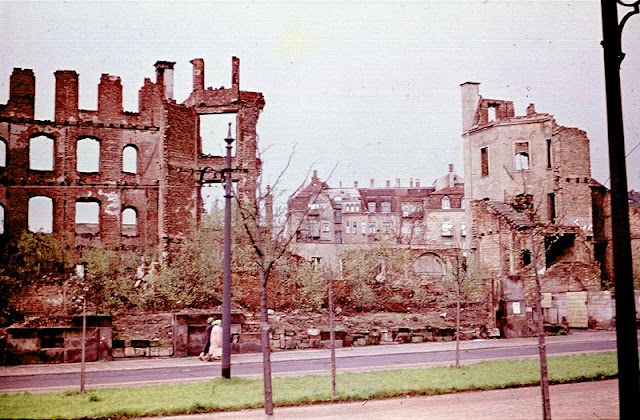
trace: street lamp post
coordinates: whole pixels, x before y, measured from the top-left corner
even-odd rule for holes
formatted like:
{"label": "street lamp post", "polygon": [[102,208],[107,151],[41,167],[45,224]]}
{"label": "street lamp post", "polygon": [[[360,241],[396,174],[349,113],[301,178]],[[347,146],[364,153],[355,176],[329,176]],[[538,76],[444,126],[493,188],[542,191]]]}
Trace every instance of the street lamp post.
{"label": "street lamp post", "polygon": [[[634,419],[640,411],[640,383],[634,288],[633,284],[629,216],[624,137],[621,96],[620,65],[624,57],[621,47],[621,38],[624,25],[631,16],[639,13],[640,0],[629,2],[618,0],[601,0],[601,5],[603,28],[603,41],[606,93],[611,191],[611,214],[613,259],[615,282],[616,322],[618,360],[620,419]],[[634,8],[618,22],[617,5]]]}
{"label": "street lamp post", "polygon": [[80,386],[80,393],[85,393],[85,376],[86,348],[86,331],[87,327],[86,318],[86,302],[87,288],[85,283],[86,265],[85,263],[81,263],[76,265],[76,274],[81,281],[82,291],[83,289],[82,300],[82,331],[81,354],[81,363]]}
{"label": "street lamp post", "polygon": [[225,139],[226,145],[226,151],[225,168],[223,172],[223,176],[225,192],[224,239],[224,267],[223,290],[223,312],[222,317],[223,337],[222,348],[221,377],[228,379],[231,377],[231,359],[230,355],[231,345],[231,334],[230,330],[231,324],[231,208],[232,188],[231,150],[234,139],[231,134],[231,123],[229,123],[228,133]]}

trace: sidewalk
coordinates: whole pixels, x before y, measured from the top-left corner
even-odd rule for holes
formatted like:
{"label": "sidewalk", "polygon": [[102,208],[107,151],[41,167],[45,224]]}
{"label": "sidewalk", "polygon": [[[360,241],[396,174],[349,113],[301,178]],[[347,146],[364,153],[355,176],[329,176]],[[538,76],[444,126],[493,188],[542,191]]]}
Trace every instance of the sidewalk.
{"label": "sidewalk", "polygon": [[[196,357],[187,357],[183,358],[142,358],[120,359],[109,361],[88,362],[84,365],[86,372],[160,368],[165,367],[190,367],[204,364]],[[352,356],[417,353],[422,352],[432,352],[451,351],[455,349],[455,342],[427,342],[423,343],[382,345],[371,346],[336,348],[336,358],[347,358]],[[33,375],[48,373],[69,373],[78,372],[80,368],[80,363],[68,363],[64,364],[48,364],[24,365],[0,367],[0,379],[4,376]],[[515,347],[537,343],[536,336],[527,338],[472,340],[460,342],[460,350]],[[546,337],[546,343],[615,340],[616,336],[615,331],[585,331],[577,330],[566,336],[554,336]],[[272,352],[271,357],[272,361],[289,361],[305,359],[323,359],[329,357],[329,349],[318,350],[295,350]],[[263,357],[259,352],[249,354],[233,354],[231,363],[260,363]],[[402,367],[411,367],[406,364]]]}

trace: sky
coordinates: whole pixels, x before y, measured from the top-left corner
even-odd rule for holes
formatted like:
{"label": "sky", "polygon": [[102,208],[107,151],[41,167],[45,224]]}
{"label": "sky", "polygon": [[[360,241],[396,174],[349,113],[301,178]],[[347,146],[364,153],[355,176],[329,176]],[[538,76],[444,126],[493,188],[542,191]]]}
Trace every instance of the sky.
{"label": "sky", "polygon": [[[0,2],[0,103],[7,102],[9,77],[14,67],[34,69],[36,77],[36,118],[53,120],[55,70],[74,70],[80,74],[80,108],[96,109],[97,86],[102,73],[120,76],[124,87],[124,109],[138,111],[138,91],[147,77],[155,81],[154,64],[157,60],[175,61],[174,97],[179,103],[188,97],[192,87],[192,58],[205,59],[205,86],[231,86],[231,56],[240,57],[240,89],[262,92],[267,103],[258,123],[259,142],[264,163],[264,183],[274,183],[291,155],[292,161],[277,188],[285,198],[310,177],[312,169],[332,186],[368,185],[372,178],[378,187],[398,178],[407,186],[411,177],[426,186],[445,173],[452,162],[463,177],[461,126],[460,84],[469,81],[479,82],[482,97],[514,101],[516,114],[524,114],[528,103],[535,103],[537,111],[553,114],[559,124],[585,130],[591,141],[592,177],[608,186],[608,157],[600,1],[401,1],[335,2],[287,1],[238,2],[197,1],[183,2]],[[623,31],[623,50],[626,54],[621,69],[629,189],[640,189],[640,17],[633,16]],[[226,127],[206,132],[222,154]]]}

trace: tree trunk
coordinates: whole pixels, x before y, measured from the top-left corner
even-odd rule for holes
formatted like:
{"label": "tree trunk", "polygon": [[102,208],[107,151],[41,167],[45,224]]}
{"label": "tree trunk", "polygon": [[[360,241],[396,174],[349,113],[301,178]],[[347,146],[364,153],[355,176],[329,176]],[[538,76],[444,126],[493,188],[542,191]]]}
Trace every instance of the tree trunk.
{"label": "tree trunk", "polygon": [[263,359],[263,372],[264,394],[265,413],[268,419],[273,416],[273,406],[271,368],[270,349],[270,327],[268,313],[266,286],[266,277],[264,267],[262,264],[259,268],[260,292],[261,331],[261,344]]}
{"label": "tree trunk", "polygon": [[332,397],[336,398],[336,367],[335,344],[335,337],[334,314],[333,289],[333,278],[329,278],[328,285],[328,298],[329,318],[330,338],[331,360],[331,367],[332,389]]}
{"label": "tree trunk", "polygon": [[[549,390],[548,373],[544,327],[542,307],[542,296],[540,278],[538,272],[538,250],[534,249],[533,256],[533,265],[536,289],[535,293],[536,299],[536,305],[535,312],[537,320],[536,321],[538,340],[540,372],[540,381],[542,401],[543,411],[543,420],[551,420],[550,399]],[[534,243],[533,231],[532,233],[532,246]]]}
{"label": "tree trunk", "polygon": [[456,346],[455,350],[456,362],[456,369],[459,369],[460,365],[460,319],[461,305],[460,298],[461,300],[460,291],[460,279],[457,279],[457,284],[456,307]]}

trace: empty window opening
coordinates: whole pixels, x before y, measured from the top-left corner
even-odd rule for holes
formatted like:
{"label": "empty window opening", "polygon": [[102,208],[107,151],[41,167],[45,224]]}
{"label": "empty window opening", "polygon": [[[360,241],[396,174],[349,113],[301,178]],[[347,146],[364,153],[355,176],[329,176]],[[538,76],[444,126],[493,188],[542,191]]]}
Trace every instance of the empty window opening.
{"label": "empty window opening", "polygon": [[137,236],[137,212],[135,208],[131,207],[125,207],[122,212],[122,216],[121,220],[122,226],[121,225],[122,234],[128,236]]}
{"label": "empty window opening", "polygon": [[6,141],[2,138],[0,136],[0,168],[2,168],[6,167],[7,155],[7,145]]}
{"label": "empty window opening", "polygon": [[200,115],[200,129],[199,131],[201,143],[201,151],[203,155],[226,156],[226,143],[224,139],[228,136],[229,124],[231,122],[231,135],[234,139],[232,146],[232,156],[235,156],[237,140],[236,136],[237,114],[233,113],[227,114],[218,114]]}
{"label": "empty window opening", "polygon": [[29,146],[29,155],[30,169],[35,170],[48,171],[52,171],[54,167],[54,141],[52,138],[42,135],[38,135],[30,139]]}
{"label": "empty window opening", "polygon": [[85,173],[95,173],[99,172],[100,142],[93,138],[82,138],[77,141],[76,157],[77,159],[77,171]]}
{"label": "empty window opening", "polygon": [[445,275],[445,266],[442,260],[438,255],[430,253],[425,254],[417,258],[413,264],[413,270],[415,274],[421,277],[426,278],[430,278],[435,277],[440,278]]}
{"label": "empty window opening", "polygon": [[497,118],[497,107],[493,106],[489,106],[487,110],[487,116],[488,122],[492,122],[496,120]]}
{"label": "empty window opening", "polygon": [[53,229],[53,201],[50,197],[42,196],[36,196],[30,198],[28,202],[28,231],[36,233],[52,233]]}
{"label": "empty window opening", "polygon": [[5,210],[4,206],[0,205],[0,235],[3,234],[4,234],[5,228],[4,230],[5,222]]}
{"label": "empty window opening", "polygon": [[449,197],[448,196],[444,196],[441,200],[441,208],[444,209],[451,209],[451,202]]}
{"label": "empty window opening", "polygon": [[77,234],[95,234],[99,233],[100,226],[99,223],[99,218],[100,206],[98,201],[76,201],[75,206],[75,228]]}
{"label": "empty window opening", "polygon": [[556,219],[556,213],[555,194],[553,193],[549,193],[547,197],[547,203],[548,219],[553,223],[555,223]]}
{"label": "empty window opening", "polygon": [[531,259],[531,250],[529,249],[522,249],[521,252],[522,262],[523,266],[527,266],[531,264],[532,260]]}
{"label": "empty window opening", "polygon": [[514,162],[515,170],[520,171],[530,170],[529,169],[529,157],[527,153],[518,153],[515,155]]}
{"label": "empty window opening", "polygon": [[529,170],[530,166],[529,159],[529,146],[528,142],[515,142],[514,168],[518,171]]}
{"label": "empty window opening", "polygon": [[123,148],[122,155],[122,171],[126,173],[130,173],[134,174],[138,172],[137,169],[137,165],[138,149],[132,145],[128,145]]}
{"label": "empty window opening", "polygon": [[481,167],[481,176],[488,176],[489,174],[489,162],[488,147],[484,147],[480,149]]}
{"label": "empty window opening", "polygon": [[566,257],[570,257],[572,253],[575,240],[575,235],[571,234],[565,234],[563,235],[558,234],[545,237],[545,248],[546,266],[547,268]]}
{"label": "empty window opening", "polygon": [[551,148],[551,139],[547,139],[546,142],[546,149],[547,167],[548,169],[552,168]]}

